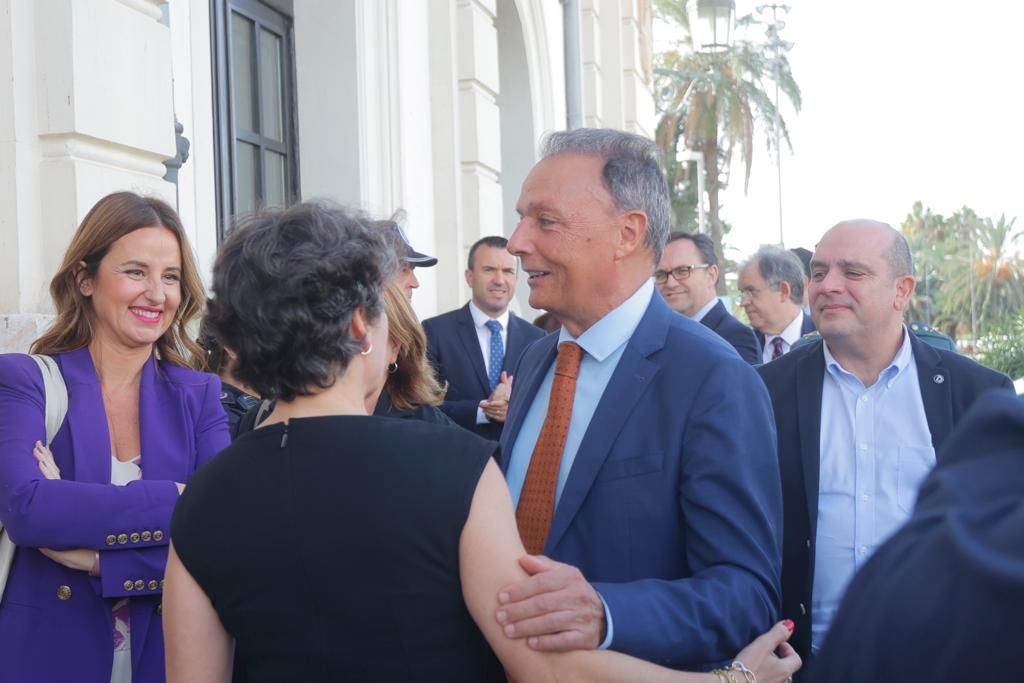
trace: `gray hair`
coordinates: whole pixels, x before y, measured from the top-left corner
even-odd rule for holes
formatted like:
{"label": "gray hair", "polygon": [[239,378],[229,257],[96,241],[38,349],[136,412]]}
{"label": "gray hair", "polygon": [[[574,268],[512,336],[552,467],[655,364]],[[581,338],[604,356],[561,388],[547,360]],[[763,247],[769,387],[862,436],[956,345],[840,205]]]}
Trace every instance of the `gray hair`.
{"label": "gray hair", "polygon": [[602,173],[604,183],[617,208],[622,211],[641,210],[648,216],[645,243],[656,263],[660,260],[671,226],[668,190],[659,162],[657,145],[648,138],[614,129],[582,129],[550,133],[544,140],[541,149],[543,158],[565,153],[598,156],[606,160]]}
{"label": "gray hair", "polygon": [[805,271],[799,257],[789,251],[778,247],[765,245],[761,247],[743,267],[744,269],[756,263],[761,276],[771,288],[777,290],[782,282],[788,283],[790,288],[790,298],[795,304],[803,305]]}

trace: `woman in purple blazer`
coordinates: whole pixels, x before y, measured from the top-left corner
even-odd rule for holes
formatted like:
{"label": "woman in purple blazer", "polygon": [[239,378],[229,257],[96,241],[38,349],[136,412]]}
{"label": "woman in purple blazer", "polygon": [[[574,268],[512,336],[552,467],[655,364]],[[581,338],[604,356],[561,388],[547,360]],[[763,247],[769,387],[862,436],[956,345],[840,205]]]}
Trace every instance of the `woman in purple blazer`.
{"label": "woman in purple blazer", "polygon": [[6,681],[115,683],[164,681],[161,596],[172,509],[191,474],[229,443],[226,419],[219,401],[220,383],[217,377],[196,371],[200,350],[185,329],[206,300],[184,231],[173,209],[161,201],[125,192],[109,195],[95,204],[76,232],[50,288],[57,314],[53,326],[31,346],[33,352],[52,356],[60,367],[68,392],[68,412],[49,450],[43,446],[46,398],[41,373],[31,357],[19,354],[0,355],[0,519],[17,549],[0,606],[0,678]]}

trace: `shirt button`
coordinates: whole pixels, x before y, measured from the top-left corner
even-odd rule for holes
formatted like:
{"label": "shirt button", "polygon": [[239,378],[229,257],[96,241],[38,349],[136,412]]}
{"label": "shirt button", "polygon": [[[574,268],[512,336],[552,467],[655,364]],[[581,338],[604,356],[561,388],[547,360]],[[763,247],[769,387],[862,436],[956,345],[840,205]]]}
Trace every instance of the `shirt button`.
{"label": "shirt button", "polygon": [[861,546],[859,549],[859,553],[862,555],[866,555],[868,550],[869,549],[865,546]]}
{"label": "shirt button", "polygon": [[868,445],[864,443],[860,443],[862,444],[859,444],[859,449],[862,451],[867,451],[868,449]]}
{"label": "shirt button", "polygon": [[859,397],[859,401],[862,403],[866,403],[868,401],[868,397],[865,395],[863,395]]}
{"label": "shirt button", "polygon": [[863,494],[861,497],[862,502],[867,502],[869,501],[869,497],[867,494]]}

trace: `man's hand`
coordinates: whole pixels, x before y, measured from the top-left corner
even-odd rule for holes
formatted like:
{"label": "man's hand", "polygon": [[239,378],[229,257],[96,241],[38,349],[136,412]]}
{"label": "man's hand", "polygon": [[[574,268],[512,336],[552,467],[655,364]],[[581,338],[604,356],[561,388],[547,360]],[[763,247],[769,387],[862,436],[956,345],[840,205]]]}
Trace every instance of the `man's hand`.
{"label": "man's hand", "polygon": [[577,568],[551,560],[543,556],[527,556],[519,559],[521,567],[532,576],[503,588],[498,595],[499,606],[495,615],[506,636],[512,638],[526,638],[529,647],[536,650],[561,652],[579,649],[596,649],[605,638],[604,606],[598,594]]}
{"label": "man's hand", "polygon": [[511,393],[513,378],[504,371],[500,375],[499,382],[488,399],[480,402],[480,407],[488,419],[493,422],[504,422],[506,418],[509,398]]}

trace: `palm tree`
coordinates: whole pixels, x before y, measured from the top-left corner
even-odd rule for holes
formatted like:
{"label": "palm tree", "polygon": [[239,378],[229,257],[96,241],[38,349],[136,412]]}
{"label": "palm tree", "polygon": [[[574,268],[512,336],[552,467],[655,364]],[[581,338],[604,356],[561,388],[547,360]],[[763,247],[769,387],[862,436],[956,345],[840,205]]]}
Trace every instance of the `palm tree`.
{"label": "palm tree", "polygon": [[[663,154],[677,221],[689,219],[686,209],[688,197],[696,197],[689,182],[689,167],[676,162],[679,146],[701,153],[704,163],[710,233],[719,260],[724,263],[723,241],[724,225],[720,217],[720,192],[727,184],[734,149],[738,146],[744,167],[744,190],[748,187],[753,155],[755,126],[758,120],[769,129],[778,120],[781,138],[791,147],[787,127],[766,90],[766,82],[776,83],[797,112],[801,105],[800,91],[794,79],[784,50],[775,57],[765,44],[742,39],[723,52],[708,54],[695,50],[688,19],[687,0],[655,0],[655,6],[660,19],[678,26],[681,36],[675,48],[657,56],[656,81],[656,103],[661,114],[656,137]],[[760,24],[751,14],[737,20],[737,27],[746,28]],[[769,149],[773,139],[768,136]]]}
{"label": "palm tree", "polygon": [[1024,310],[1024,262],[1015,249],[1023,234],[1013,229],[1017,218],[1007,220],[1004,214],[996,222],[989,218],[980,219],[967,208],[953,216],[960,228],[957,248],[945,260],[943,312],[951,316],[962,316],[964,311],[970,311],[973,297],[975,336],[982,334],[986,328],[1012,317]]}

